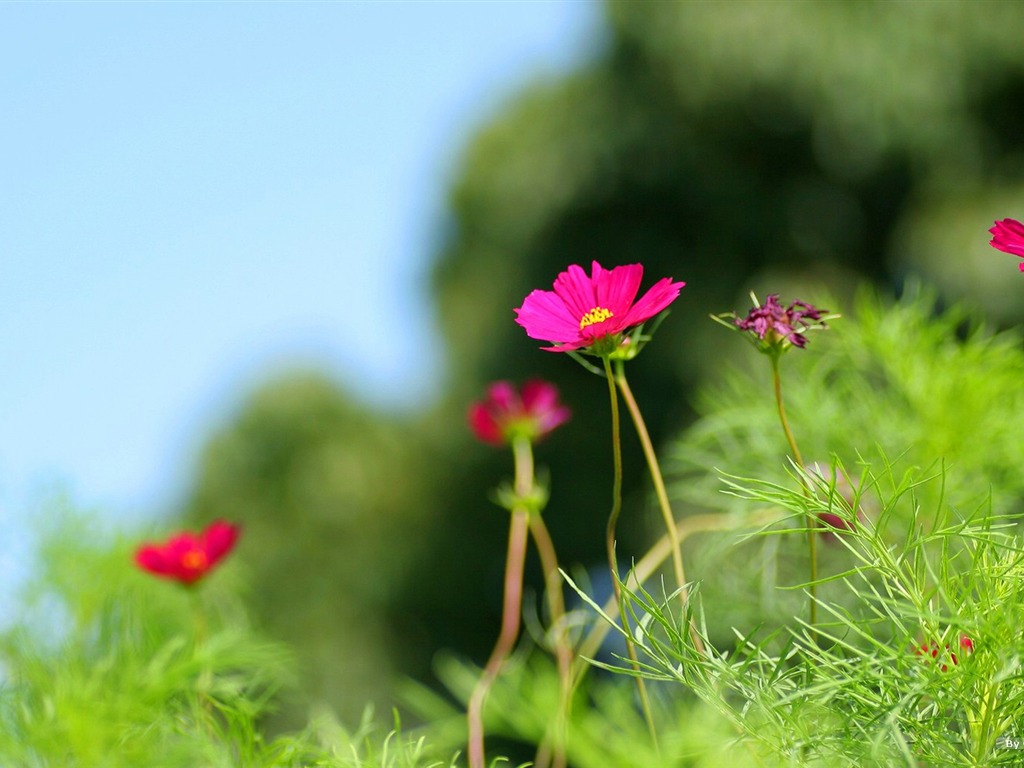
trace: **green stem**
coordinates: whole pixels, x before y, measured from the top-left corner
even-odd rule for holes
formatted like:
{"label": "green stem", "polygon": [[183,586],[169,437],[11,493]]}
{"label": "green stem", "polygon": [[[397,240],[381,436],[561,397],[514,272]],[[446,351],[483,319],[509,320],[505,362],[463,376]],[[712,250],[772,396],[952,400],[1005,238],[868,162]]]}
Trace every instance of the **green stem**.
{"label": "green stem", "polygon": [[[778,355],[771,355],[774,393],[776,401],[779,418],[789,446],[792,456],[800,471],[804,471],[804,462],[788,422],[782,396],[781,381]],[[817,535],[817,518],[809,512],[807,516],[807,535],[810,566],[809,597],[809,618],[812,628],[816,623],[816,593],[817,571],[816,543]],[[809,498],[811,494],[805,478],[801,475],[800,480],[804,494]]]}
{"label": "green stem", "polygon": [[[467,708],[468,736],[467,750],[470,768],[485,768],[483,712],[483,707],[490,688],[514,647],[519,634],[523,586],[523,575],[530,516],[529,508],[518,504],[512,511],[511,515],[506,563],[502,620],[499,636],[483,672],[474,689]],[[527,498],[533,491],[533,468],[532,449],[528,439],[520,439],[513,442],[515,466],[514,492],[518,498]]]}
{"label": "green stem", "polygon": [[[538,512],[530,516],[530,531],[538,552],[545,579],[545,587],[551,623],[552,640],[559,674],[560,687],[559,708],[554,724],[553,749],[553,768],[563,768],[566,763],[565,748],[567,723],[572,691],[572,667],[573,653],[569,638],[561,577],[553,541],[542,517]],[[534,764],[539,768],[548,762],[539,752]]]}
{"label": "green stem", "polygon": [[[622,361],[616,361],[616,382],[632,418],[634,426],[640,441],[655,489],[656,496],[670,543],[673,568],[682,609],[682,615],[686,617],[689,593],[687,589],[680,542],[677,533],[677,528],[658,460],[644,420],[638,405],[626,378]],[[690,624],[691,638],[699,652],[703,653],[703,646],[691,617]]]}
{"label": "green stem", "polygon": [[206,720],[206,727],[212,730],[213,706],[211,695],[211,690],[213,686],[213,674],[209,661],[205,656],[207,652],[206,646],[209,632],[207,615],[203,605],[197,585],[188,586],[194,625],[194,652],[200,665],[196,685],[201,714]]}
{"label": "green stem", "polygon": [[[616,527],[621,508],[622,470],[621,440],[617,389],[609,357],[603,356],[605,376],[608,382],[611,410],[613,455],[614,472],[613,477],[613,502],[606,529],[606,549],[613,588],[625,634],[627,653],[635,672],[639,673],[639,665],[625,608],[618,571],[616,555]],[[641,705],[652,741],[656,748],[658,744],[657,735],[650,703],[643,678],[637,674],[635,678]]]}

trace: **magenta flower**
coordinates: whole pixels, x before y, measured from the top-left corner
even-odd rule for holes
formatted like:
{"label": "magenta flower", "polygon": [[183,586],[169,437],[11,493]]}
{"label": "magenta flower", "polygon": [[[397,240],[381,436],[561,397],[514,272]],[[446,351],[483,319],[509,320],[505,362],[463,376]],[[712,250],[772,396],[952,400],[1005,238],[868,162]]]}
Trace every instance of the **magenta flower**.
{"label": "magenta flower", "polygon": [[557,388],[552,384],[539,380],[525,382],[520,393],[509,381],[494,382],[488,389],[486,398],[470,405],[468,412],[468,422],[475,436],[483,442],[494,445],[510,444],[518,437],[524,437],[533,442],[542,438],[569,419],[571,414],[569,409],[559,403]]}
{"label": "magenta flower", "polygon": [[759,339],[757,346],[763,351],[777,353],[783,351],[791,346],[802,348],[806,346],[807,340],[804,334],[810,328],[825,326],[824,318],[827,312],[802,301],[793,301],[785,310],[779,302],[777,294],[768,295],[763,305],[753,307],[745,318],[734,317],[735,326],[742,331],[749,331]]}
{"label": "magenta flower", "polygon": [[607,270],[594,260],[590,277],[579,265],[570,265],[566,271],[559,274],[553,285],[553,291],[534,290],[525,299],[521,307],[516,309],[516,322],[522,326],[530,338],[551,342],[554,346],[544,348],[550,351],[567,351],[580,350],[602,356],[610,355],[626,342],[625,332],[657,315],[676,299],[684,283],[663,277],[639,299],[635,301],[643,273],[643,266],[639,264],[622,265]]}
{"label": "magenta flower", "polygon": [[[996,222],[988,231],[993,235],[989,245],[999,250],[1019,257],[1024,258],[1024,224],[1014,219],[1007,218]],[[1018,264],[1020,271],[1024,271],[1024,262]]]}
{"label": "magenta flower", "polygon": [[240,527],[218,520],[209,525],[205,530],[197,534],[185,532],[173,537],[163,544],[145,544],[137,549],[134,562],[142,569],[159,577],[170,579],[189,586],[201,579],[231,552],[240,534]]}

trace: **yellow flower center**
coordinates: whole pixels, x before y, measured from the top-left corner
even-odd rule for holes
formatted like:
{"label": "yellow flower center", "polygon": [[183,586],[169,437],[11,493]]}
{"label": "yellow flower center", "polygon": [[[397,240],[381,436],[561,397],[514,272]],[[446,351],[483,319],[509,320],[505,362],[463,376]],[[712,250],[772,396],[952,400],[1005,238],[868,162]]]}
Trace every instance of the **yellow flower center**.
{"label": "yellow flower center", "polygon": [[206,554],[200,550],[192,550],[185,553],[182,558],[182,564],[185,569],[192,571],[200,571],[206,568],[208,561]]}
{"label": "yellow flower center", "polygon": [[580,323],[580,331],[589,326],[603,321],[612,317],[613,313],[608,309],[601,307],[595,307],[582,316]]}

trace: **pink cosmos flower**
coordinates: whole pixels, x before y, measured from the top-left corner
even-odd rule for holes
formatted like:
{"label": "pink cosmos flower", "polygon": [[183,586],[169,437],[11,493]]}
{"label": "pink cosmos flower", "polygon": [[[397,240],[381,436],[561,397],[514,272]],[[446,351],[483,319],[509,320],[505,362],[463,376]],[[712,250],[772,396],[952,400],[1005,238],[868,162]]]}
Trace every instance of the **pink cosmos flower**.
{"label": "pink cosmos flower", "polygon": [[185,532],[173,537],[163,544],[144,544],[136,551],[135,562],[142,569],[159,577],[173,580],[188,586],[200,580],[231,552],[240,534],[240,527],[217,519],[199,534]]}
{"label": "pink cosmos flower", "polygon": [[483,442],[494,445],[510,444],[516,437],[523,436],[532,441],[537,441],[570,419],[570,409],[558,403],[558,389],[552,384],[539,380],[525,382],[520,392],[508,381],[495,382],[488,389],[486,398],[470,405],[468,412],[468,422],[475,436]]}
{"label": "pink cosmos flower", "polygon": [[550,351],[582,350],[601,355],[608,355],[615,351],[623,341],[623,333],[655,316],[675,300],[685,283],[662,278],[636,301],[636,297],[643,274],[643,266],[639,264],[622,265],[607,270],[594,260],[590,277],[579,265],[571,265],[554,280],[553,291],[534,290],[525,299],[521,307],[516,309],[516,322],[522,326],[530,338],[551,342],[554,346],[544,348]]}
{"label": "pink cosmos flower", "polygon": [[[993,235],[989,245],[1004,252],[1024,258],[1024,224],[1014,219],[1007,218],[996,222],[988,231]],[[1024,271],[1024,261],[1019,266],[1020,271]]]}

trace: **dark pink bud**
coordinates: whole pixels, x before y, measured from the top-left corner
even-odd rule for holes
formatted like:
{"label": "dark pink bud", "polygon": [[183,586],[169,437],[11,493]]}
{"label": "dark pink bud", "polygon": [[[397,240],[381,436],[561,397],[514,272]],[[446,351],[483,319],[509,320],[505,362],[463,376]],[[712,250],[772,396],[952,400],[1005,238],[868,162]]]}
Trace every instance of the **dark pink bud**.
{"label": "dark pink bud", "polygon": [[[1014,219],[1006,218],[997,222],[988,230],[992,237],[990,245],[999,250],[1019,257],[1024,258],[1024,224]],[[1020,270],[1024,272],[1024,262],[1018,265]]]}

